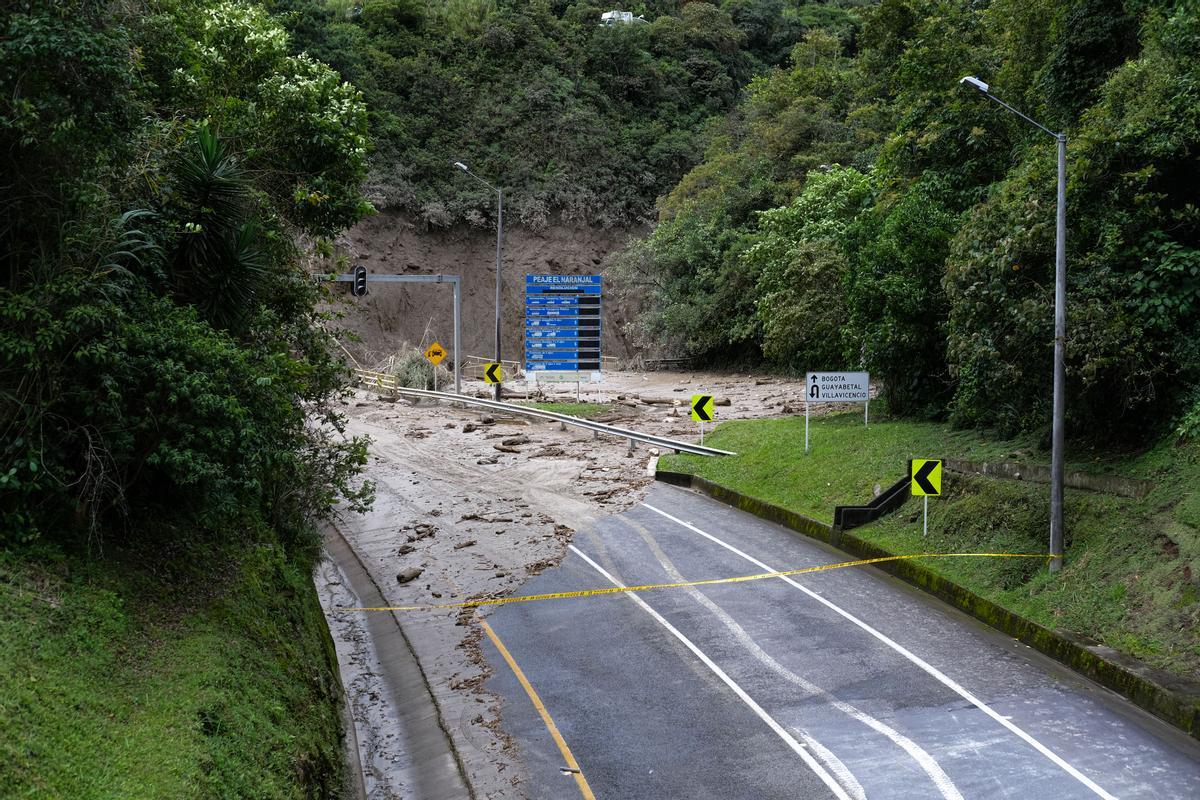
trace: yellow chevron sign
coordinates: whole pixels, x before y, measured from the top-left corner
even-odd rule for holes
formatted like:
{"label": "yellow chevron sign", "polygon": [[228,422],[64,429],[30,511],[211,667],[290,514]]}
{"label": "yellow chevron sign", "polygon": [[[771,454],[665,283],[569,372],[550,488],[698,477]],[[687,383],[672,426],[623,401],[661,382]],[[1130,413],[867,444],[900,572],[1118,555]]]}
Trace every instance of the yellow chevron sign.
{"label": "yellow chevron sign", "polygon": [[935,459],[913,459],[911,469],[911,492],[913,496],[940,496],[942,492],[942,475],[943,461]]}

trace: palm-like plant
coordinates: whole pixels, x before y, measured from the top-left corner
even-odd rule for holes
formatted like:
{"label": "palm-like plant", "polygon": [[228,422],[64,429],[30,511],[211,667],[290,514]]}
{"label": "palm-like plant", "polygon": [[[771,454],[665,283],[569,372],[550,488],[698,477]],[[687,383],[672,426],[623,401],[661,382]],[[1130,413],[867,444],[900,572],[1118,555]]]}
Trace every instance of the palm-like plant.
{"label": "palm-like plant", "polygon": [[128,288],[128,281],[136,270],[149,267],[158,262],[163,253],[150,230],[137,226],[144,222],[152,222],[156,217],[154,212],[144,209],[132,209],[111,222],[111,229],[116,237],[99,255],[96,266],[96,275],[104,279],[97,289],[109,299],[125,296]]}
{"label": "palm-like plant", "polygon": [[233,331],[239,329],[252,309],[267,271],[267,258],[259,246],[260,227],[252,216],[249,182],[235,157],[215,133],[203,126],[194,136],[176,171],[180,200],[184,214],[183,231],[172,260],[173,279],[180,298],[198,308],[212,324]]}

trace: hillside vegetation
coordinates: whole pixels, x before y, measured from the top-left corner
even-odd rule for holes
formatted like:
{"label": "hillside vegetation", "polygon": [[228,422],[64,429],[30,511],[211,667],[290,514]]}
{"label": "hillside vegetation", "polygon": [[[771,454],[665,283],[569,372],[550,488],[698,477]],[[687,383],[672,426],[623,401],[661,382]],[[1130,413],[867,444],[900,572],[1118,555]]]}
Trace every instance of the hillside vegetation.
{"label": "hillside vegetation", "polygon": [[357,92],[317,60],[288,54],[288,36],[261,8],[246,3],[167,0],[112,6],[99,0],[30,5],[8,16],[0,47],[0,135],[7,158],[0,249],[0,420],[5,470],[0,475],[0,542],[27,542],[44,535],[100,547],[108,537],[215,535],[262,522],[294,541],[341,496],[359,497],[349,482],[365,458],[364,443],[345,440],[330,402],[342,389],[345,371],[315,309],[322,295],[300,267],[295,235],[334,235],[370,209],[359,193],[367,145],[365,109]]}
{"label": "hillside vegetation", "polygon": [[1169,429],[1192,436],[1200,425],[1200,211],[1195,192],[1200,166],[1200,8],[1171,0],[991,0],[884,0],[859,12],[863,24],[852,37],[836,30],[814,29],[793,49],[787,64],[753,80],[744,99],[712,137],[704,158],[660,203],[657,229],[624,255],[620,271],[631,294],[647,298],[640,340],[711,360],[765,362],[785,370],[863,367],[879,379],[895,411],[1010,431],[1044,431],[1049,422],[1054,272],[1055,140],[958,82],[964,75],[979,75],[1004,100],[1068,137],[1069,421],[1072,433],[1139,439]]}
{"label": "hillside vegetation", "polygon": [[370,501],[371,487],[358,481],[367,443],[347,438],[335,406],[347,377],[318,305],[325,296],[304,270],[302,242],[320,243],[370,212],[359,186],[366,172],[367,116],[360,94],[316,59],[292,54],[287,32],[258,5],[233,0],[59,0],[55,2],[5,2],[0,20],[0,316],[0,654],[0,795],[7,797],[307,797],[333,794],[341,782],[337,679],[310,577],[318,543],[314,524],[342,501],[354,509]]}
{"label": "hillside vegetation", "polygon": [[[509,189],[509,220],[536,229],[556,221],[605,227],[635,224],[652,217],[656,197],[669,190],[703,153],[708,130],[735,104],[742,87],[755,75],[785,58],[792,45],[814,27],[829,26],[851,37],[856,21],[848,11],[870,0],[714,0],[710,2],[651,0],[624,5],[592,0],[268,0],[293,32],[293,45],[330,64],[362,91],[368,104],[375,147],[366,192],[376,207],[403,210],[427,225],[494,225],[494,195],[469,177],[451,169],[450,161],[463,160],[489,182]],[[601,13],[621,7],[645,19],[631,25],[600,26]]]}
{"label": "hillside vegetation", "polygon": [[307,566],[264,544],[254,548],[194,549],[148,563],[126,553],[101,562],[75,558],[42,546],[22,553],[0,552],[0,729],[0,797],[36,800],[51,798],[333,798],[341,795],[344,771],[340,734],[341,692],[334,653]]}

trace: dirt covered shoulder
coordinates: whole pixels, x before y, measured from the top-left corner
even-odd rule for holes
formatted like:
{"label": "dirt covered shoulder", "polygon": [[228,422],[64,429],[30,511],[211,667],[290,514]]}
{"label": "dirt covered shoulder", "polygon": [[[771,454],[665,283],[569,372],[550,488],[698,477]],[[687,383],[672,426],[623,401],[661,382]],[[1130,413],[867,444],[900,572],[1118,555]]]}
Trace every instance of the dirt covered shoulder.
{"label": "dirt covered shoulder", "polygon": [[132,561],[109,546],[101,559],[67,553],[50,545],[0,551],[0,735],[0,796],[8,798],[178,797],[201,798],[246,797],[297,798],[338,796],[343,786],[339,685],[328,635],[306,565],[288,557],[268,540],[212,554],[180,552],[168,559]]}
{"label": "dirt covered shoulder", "polygon": [[[361,391],[346,404],[352,434],[372,437],[370,476],[377,485],[376,506],[366,515],[347,516],[337,526],[391,606],[438,605],[515,593],[532,576],[560,562],[574,531],[639,501],[653,479],[648,470],[658,451],[585,430],[513,415],[423,401],[418,404]],[[476,613],[486,617],[488,610],[439,609],[394,612],[421,664],[464,772],[480,798],[524,797],[527,773],[505,732],[496,698],[481,688],[494,666],[482,659]],[[585,386],[578,404],[574,385],[542,394],[522,383],[505,384],[507,401],[536,402],[574,414],[638,430],[694,441],[700,434],[688,411],[691,394],[716,394],[718,420],[802,412],[803,382],[737,374],[607,372],[602,386]],[[370,730],[388,718],[388,698],[368,681],[347,680],[360,740],[373,741],[366,780],[379,791],[402,794],[408,778],[403,769],[389,767],[387,732]],[[342,636],[352,619],[335,614],[330,619],[335,638]],[[484,384],[464,383],[466,394],[488,394]]]}

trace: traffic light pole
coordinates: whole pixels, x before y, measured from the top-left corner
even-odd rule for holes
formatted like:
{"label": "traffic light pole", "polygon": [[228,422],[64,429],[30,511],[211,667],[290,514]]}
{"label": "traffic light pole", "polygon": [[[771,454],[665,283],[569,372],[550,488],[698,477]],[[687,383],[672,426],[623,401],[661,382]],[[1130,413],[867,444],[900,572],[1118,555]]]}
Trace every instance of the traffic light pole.
{"label": "traffic light pole", "polygon": [[[409,275],[365,274],[365,281],[369,283],[379,282],[392,283],[450,283],[453,287],[453,336],[454,394],[461,394],[461,363],[460,352],[461,330],[461,281],[459,275]],[[354,290],[356,278],[363,279],[357,267],[354,272],[324,276],[322,278],[339,282],[349,282]],[[499,315],[497,315],[497,325],[499,325]]]}

